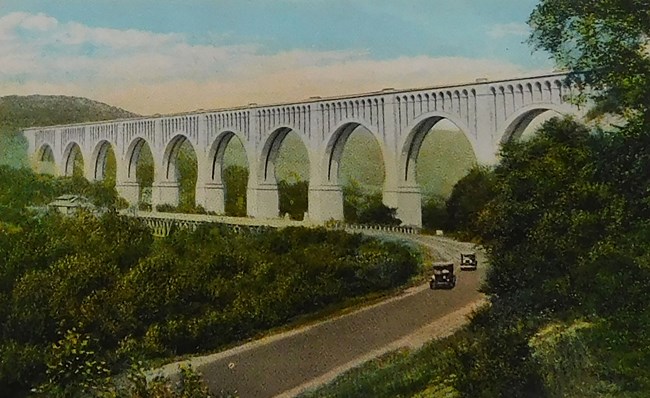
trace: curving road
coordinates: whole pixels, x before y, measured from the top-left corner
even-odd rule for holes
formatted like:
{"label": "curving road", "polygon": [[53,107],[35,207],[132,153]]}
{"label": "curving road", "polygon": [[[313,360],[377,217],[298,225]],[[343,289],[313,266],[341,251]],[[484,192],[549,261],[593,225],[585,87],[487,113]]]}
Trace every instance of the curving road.
{"label": "curving road", "polygon": [[[215,392],[225,391],[236,392],[242,398],[254,397],[258,398],[279,396],[288,397],[331,380],[340,373],[388,351],[403,346],[417,347],[432,338],[448,334],[463,323],[466,315],[482,301],[482,296],[477,290],[484,271],[485,257],[479,252],[479,272],[458,272],[458,282],[454,290],[428,290],[428,283],[410,289],[398,296],[339,317],[295,330],[261,339],[218,354],[192,359],[191,364],[202,372],[209,387]],[[459,251],[471,249],[472,245],[438,237],[401,235],[400,238],[411,240],[429,248],[436,259],[452,259],[458,264]],[[163,369],[164,373],[172,374],[179,364],[170,364]]]}

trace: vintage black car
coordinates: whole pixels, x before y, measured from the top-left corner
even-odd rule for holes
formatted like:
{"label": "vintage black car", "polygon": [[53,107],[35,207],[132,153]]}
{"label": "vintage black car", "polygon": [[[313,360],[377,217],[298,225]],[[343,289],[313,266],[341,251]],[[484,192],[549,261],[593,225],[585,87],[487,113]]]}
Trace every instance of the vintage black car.
{"label": "vintage black car", "polygon": [[465,253],[461,253],[460,264],[460,269],[463,270],[476,270],[478,264],[475,252],[463,252]]}
{"label": "vintage black car", "polygon": [[433,264],[433,273],[430,280],[429,285],[431,289],[445,288],[450,289],[455,287],[456,281],[456,275],[454,275],[454,266],[453,262],[438,262]]}

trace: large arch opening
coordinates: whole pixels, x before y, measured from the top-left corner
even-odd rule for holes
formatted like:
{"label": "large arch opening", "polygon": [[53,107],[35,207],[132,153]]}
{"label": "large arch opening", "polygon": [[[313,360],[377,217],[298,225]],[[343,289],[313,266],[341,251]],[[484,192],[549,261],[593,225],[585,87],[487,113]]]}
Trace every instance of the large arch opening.
{"label": "large arch opening", "polygon": [[344,220],[349,223],[372,224],[396,224],[395,212],[383,204],[383,187],[386,174],[383,153],[379,142],[373,133],[363,125],[356,123],[349,123],[338,130],[331,145],[329,160],[327,167],[327,176],[329,183],[342,186],[343,196],[343,212]]}
{"label": "large arch opening", "polygon": [[136,138],[129,147],[127,162],[126,176],[128,181],[136,181],[138,184],[138,206],[140,210],[145,210],[150,211],[152,202],[152,188],[154,177],[154,160],[152,152],[148,143],[142,138]]}
{"label": "large arch opening", "polygon": [[421,212],[422,226],[426,229],[444,229],[448,228],[446,209],[446,203],[458,181],[468,174],[471,169],[477,165],[477,159],[471,143],[461,128],[451,120],[440,116],[436,116],[425,119],[413,130],[404,150],[405,159],[402,178],[407,185],[415,185],[419,187],[421,198]]}
{"label": "large arch opening", "polygon": [[555,117],[563,117],[563,114],[556,110],[542,107],[543,108],[534,108],[523,112],[510,120],[501,141],[501,145],[511,141],[525,141],[531,138],[545,122]]}
{"label": "large arch opening", "polygon": [[116,178],[116,157],[112,145],[106,140],[99,142],[93,154],[93,179],[96,181],[102,181],[107,186],[115,186]]}
{"label": "large arch opening", "polygon": [[[219,204],[209,203],[205,203],[206,209],[218,209],[218,212],[222,212],[228,216],[245,217],[247,212],[247,190],[249,174],[249,169],[247,155],[246,151],[240,138],[233,131],[227,131],[220,134],[215,141],[210,152],[210,174],[209,179],[211,183],[223,185],[223,210]],[[214,198],[208,198],[207,201],[214,200]]]}
{"label": "large arch opening", "polygon": [[309,155],[306,146],[298,133],[288,127],[276,130],[270,137],[263,151],[262,168],[262,179],[265,184],[276,184],[278,193],[278,212],[280,216],[296,220],[303,220],[308,208],[309,175],[310,165]]}
{"label": "large arch opening", "polygon": [[185,135],[178,135],[170,141],[165,152],[163,166],[164,180],[176,183],[178,183],[178,191],[177,210],[186,213],[193,213],[196,209],[196,187],[198,166],[196,153],[193,147]]}
{"label": "large arch opening", "polygon": [[64,151],[62,168],[63,176],[68,177],[75,177],[84,178],[84,161],[81,149],[78,144],[73,142],[69,144],[65,151]]}
{"label": "large arch opening", "polygon": [[53,151],[50,145],[45,144],[37,151],[36,158],[36,166],[35,168],[37,173],[55,175],[56,173],[56,165]]}

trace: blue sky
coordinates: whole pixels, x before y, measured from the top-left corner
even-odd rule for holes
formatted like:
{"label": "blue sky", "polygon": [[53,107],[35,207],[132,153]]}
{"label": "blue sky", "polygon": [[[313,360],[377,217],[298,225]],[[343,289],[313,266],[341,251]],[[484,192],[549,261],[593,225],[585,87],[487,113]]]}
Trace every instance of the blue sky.
{"label": "blue sky", "polygon": [[143,113],[161,113],[244,104],[293,100],[315,95],[332,95],[394,87],[424,86],[467,81],[479,77],[499,78],[551,70],[552,64],[544,53],[532,53],[525,41],[528,31],[525,21],[537,2],[529,0],[410,0],[396,1],[374,0],[238,0],[129,0],[57,1],[5,0],[0,5],[0,66],[0,94],[56,93],[85,96]]}

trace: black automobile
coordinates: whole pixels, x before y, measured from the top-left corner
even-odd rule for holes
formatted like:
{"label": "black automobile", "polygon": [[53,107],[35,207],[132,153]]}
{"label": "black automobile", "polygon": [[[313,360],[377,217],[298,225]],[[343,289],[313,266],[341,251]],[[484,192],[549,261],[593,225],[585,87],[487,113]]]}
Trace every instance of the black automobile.
{"label": "black automobile", "polygon": [[460,262],[460,269],[463,270],[476,270],[478,264],[475,252],[463,252],[465,253],[461,253]]}
{"label": "black automobile", "polygon": [[433,264],[433,273],[429,284],[431,289],[445,288],[450,289],[455,287],[456,281],[456,275],[454,275],[454,266],[453,262],[439,262]]}

